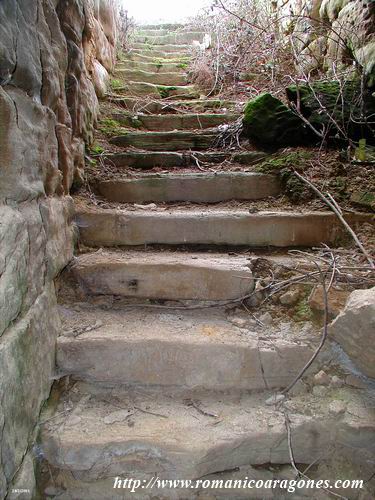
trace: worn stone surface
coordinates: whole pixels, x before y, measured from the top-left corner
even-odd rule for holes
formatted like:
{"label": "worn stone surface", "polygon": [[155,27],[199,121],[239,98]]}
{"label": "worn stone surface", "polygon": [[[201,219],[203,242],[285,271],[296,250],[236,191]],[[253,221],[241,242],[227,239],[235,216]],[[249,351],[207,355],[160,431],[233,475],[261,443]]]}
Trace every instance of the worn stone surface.
{"label": "worn stone surface", "polygon": [[32,453],[28,453],[24,458],[21,467],[17,473],[15,480],[13,482],[11,491],[7,498],[7,499],[12,500],[32,500],[35,498],[36,488],[35,472],[34,461],[34,457]]}
{"label": "worn stone surface", "polygon": [[[115,21],[112,2],[105,0],[69,0],[57,2],[52,0],[2,0],[0,4],[0,395],[0,498],[33,498],[33,469],[28,452],[35,438],[34,431],[41,406],[49,393],[54,368],[55,342],[60,325],[56,313],[53,281],[73,256],[73,240],[72,201],[68,195],[73,183],[81,177],[84,163],[85,145],[91,142],[98,108],[97,98],[92,81],[96,62],[100,60],[108,71],[113,67],[115,51]],[[31,492],[14,496],[12,489],[28,488]]]}
{"label": "worn stone surface", "polygon": [[137,82],[130,82],[123,86],[125,87],[118,89],[123,93],[129,96],[152,96],[158,98],[169,98],[174,97],[182,99],[199,99],[199,92],[195,86],[189,85],[176,86],[160,85],[156,85],[151,83]]}
{"label": "worn stone surface", "polygon": [[169,132],[124,132],[120,135],[116,135],[109,140],[112,144],[126,148],[132,147],[140,149],[156,151],[174,151],[187,150],[191,149],[196,151],[209,149],[213,144],[215,139],[218,135],[218,131],[171,131]]}
{"label": "worn stone surface", "polygon": [[219,255],[166,253],[121,253],[107,251],[96,254],[86,254],[79,257],[72,269],[73,274],[86,292],[91,295],[119,295],[131,297],[178,300],[190,299],[207,301],[214,300],[226,300],[241,297],[252,291],[254,286],[251,272],[245,259]]}
{"label": "worn stone surface", "polygon": [[[267,246],[285,247],[290,246],[316,246],[323,242],[334,245],[344,233],[342,226],[334,215],[326,212],[305,213],[285,212],[260,212],[251,214],[244,210],[230,210],[204,209],[156,211],[146,210],[139,211],[101,210],[89,208],[77,211],[76,218],[82,242],[90,246],[138,245],[151,244],[206,244],[247,245],[256,247]],[[351,223],[355,223],[356,217],[352,217]],[[357,222],[362,219],[358,215]]]}
{"label": "worn stone surface", "polygon": [[225,114],[211,114],[207,113],[201,114],[176,114],[154,115],[145,115],[139,114],[135,115],[131,115],[127,113],[113,113],[110,117],[124,126],[129,126],[135,128],[144,128],[148,130],[163,131],[197,129],[197,130],[206,128],[215,127],[235,121],[239,115],[227,113]]}
{"label": "worn stone surface", "polygon": [[[258,465],[270,463],[289,464],[290,460],[283,410],[264,405],[271,392],[258,395],[229,395],[219,398],[215,395],[201,395],[193,407],[183,396],[171,398],[166,394],[151,395],[118,390],[110,395],[88,387],[78,385],[75,392],[68,393],[61,403],[61,409],[65,398],[74,402],[71,413],[58,415],[45,426],[42,439],[43,450],[51,464],[65,471],[74,470],[76,480],[95,481],[109,477],[127,475],[131,469],[132,477],[145,478],[155,475],[161,478],[195,478],[247,464]],[[350,402],[355,411],[351,414],[351,407],[339,420],[330,414],[327,402],[317,400],[309,396],[296,397],[287,404],[293,439],[293,451],[297,463],[309,463],[313,460],[326,455],[333,445],[341,444],[355,451],[361,447],[373,452],[375,443],[373,438],[374,426],[373,409],[357,402],[354,393],[342,391],[331,396]],[[118,410],[118,406],[130,410],[129,419],[109,425],[105,425],[104,418]],[[107,454],[109,442],[116,450],[116,454]],[[81,421],[74,424],[69,421],[79,414]],[[311,405],[314,409],[313,416],[304,410]],[[148,409],[146,413],[134,408]],[[199,413],[199,409],[211,415]]]}
{"label": "worn stone surface", "polygon": [[159,202],[178,201],[186,201],[212,203],[234,199],[241,200],[252,200],[265,198],[278,195],[281,190],[280,181],[274,176],[261,174],[232,172],[234,173],[172,175],[152,175],[129,179],[104,181],[99,183],[97,187],[100,194],[110,201],[137,203],[151,201]]}
{"label": "worn stone surface", "polygon": [[369,377],[375,378],[375,317],[375,287],[367,290],[356,290],[350,295],[345,308],[330,326],[330,333],[341,346],[353,362],[363,373]]}
{"label": "worn stone surface", "polygon": [[[227,320],[223,310],[183,311],[158,311],[146,309],[109,311],[86,309],[78,313],[65,306],[62,311],[64,333],[58,340],[57,365],[61,373],[73,374],[76,379],[108,384],[139,385],[221,390],[262,390],[275,387],[284,387],[290,383],[311,357],[316,336],[312,333],[310,340],[306,338],[301,342],[297,334],[272,332],[268,341],[261,334],[244,327],[237,327]],[[206,359],[215,359],[215,363],[206,363]],[[99,317],[102,324],[95,329]]]}
{"label": "worn stone surface", "polygon": [[58,317],[54,295],[53,285],[48,285],[25,315],[4,333],[0,342],[0,364],[2,372],[0,379],[0,392],[2,396],[0,411],[0,419],[3,423],[0,444],[0,478],[3,473],[5,481],[0,481],[2,488],[0,492],[1,498],[5,495],[7,483],[11,483],[15,474],[22,463],[25,452],[30,443],[41,405],[48,396],[51,384],[51,380],[54,370],[56,337],[60,328],[60,322]]}
{"label": "worn stone surface", "polygon": [[243,153],[217,152],[162,152],[146,151],[148,152],[132,151],[128,151],[124,153],[103,154],[101,158],[119,167],[129,166],[140,169],[150,169],[154,167],[186,167],[196,165],[196,158],[200,162],[205,162],[213,164],[221,163],[226,160],[245,165],[250,165],[255,164],[267,158],[267,154],[259,151],[251,151]]}
{"label": "worn stone surface", "polygon": [[[330,318],[336,317],[345,307],[348,298],[350,294],[350,291],[340,290],[332,287],[328,294],[328,313]],[[324,313],[325,309],[324,297],[323,290],[321,286],[316,286],[312,291],[308,299],[310,308],[315,311],[319,313]]]}
{"label": "worn stone surface", "polygon": [[[375,43],[375,3],[371,0],[309,0],[305,2],[298,0],[288,0],[281,5],[285,16],[284,24],[288,33],[293,39],[295,45],[299,51],[297,66],[305,73],[317,70],[328,70],[332,75],[339,69],[353,70],[353,63],[358,64],[363,68],[370,85],[375,85],[375,75],[374,51]],[[290,17],[291,13],[300,17],[296,22],[294,17]],[[319,35],[317,39],[317,25],[319,29]]]}
{"label": "worn stone surface", "polygon": [[187,78],[185,74],[178,72],[168,72],[165,70],[161,72],[156,73],[138,69],[128,69],[124,70],[118,70],[116,73],[116,77],[125,81],[142,82],[151,83],[157,85],[180,86],[187,83]]}

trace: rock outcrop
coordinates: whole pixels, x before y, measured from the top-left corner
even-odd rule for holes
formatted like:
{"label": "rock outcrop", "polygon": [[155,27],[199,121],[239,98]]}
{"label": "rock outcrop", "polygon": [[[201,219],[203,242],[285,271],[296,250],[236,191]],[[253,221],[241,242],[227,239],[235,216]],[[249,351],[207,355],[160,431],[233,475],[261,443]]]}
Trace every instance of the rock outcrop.
{"label": "rock outcrop", "polygon": [[371,0],[311,0],[305,1],[297,0],[279,1],[282,13],[286,30],[292,36],[294,45],[299,55],[297,64],[303,73],[309,73],[319,69],[327,68],[331,73],[345,68],[351,71],[353,67],[358,66],[363,68],[370,85],[375,85],[375,3]]}
{"label": "rock outcrop", "polygon": [[54,279],[73,256],[72,200],[69,195],[73,183],[82,177],[85,145],[91,142],[98,111],[97,94],[103,95],[105,81],[115,62],[116,21],[112,0],[34,0],[3,0],[0,4],[0,395],[0,498],[4,498],[27,468],[29,477],[32,470],[31,449],[40,408],[49,393],[53,376],[56,339],[60,326],[55,304]]}
{"label": "rock outcrop", "polygon": [[352,293],[349,298],[345,308],[330,326],[330,333],[341,346],[356,366],[367,376],[375,379],[375,363],[374,365],[375,354],[375,287],[367,290],[357,290]]}

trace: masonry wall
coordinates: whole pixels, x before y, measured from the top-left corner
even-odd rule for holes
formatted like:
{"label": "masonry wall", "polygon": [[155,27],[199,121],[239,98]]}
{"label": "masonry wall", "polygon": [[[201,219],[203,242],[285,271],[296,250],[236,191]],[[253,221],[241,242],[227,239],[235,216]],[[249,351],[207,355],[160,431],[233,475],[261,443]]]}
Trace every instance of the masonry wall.
{"label": "masonry wall", "polygon": [[69,194],[73,184],[81,181],[83,172],[85,144],[90,143],[98,113],[98,96],[103,94],[115,61],[116,19],[114,0],[0,0],[0,499],[13,496],[11,488],[33,484],[36,451],[33,446],[38,418],[42,404],[48,396],[54,375],[55,343],[60,327],[56,306],[54,280],[72,258],[74,241],[73,204]]}

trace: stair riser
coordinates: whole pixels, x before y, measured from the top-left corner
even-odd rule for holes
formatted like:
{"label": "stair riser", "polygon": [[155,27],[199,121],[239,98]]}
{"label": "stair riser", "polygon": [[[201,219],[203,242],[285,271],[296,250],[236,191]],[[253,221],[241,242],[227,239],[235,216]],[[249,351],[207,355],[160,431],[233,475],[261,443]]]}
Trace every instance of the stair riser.
{"label": "stair riser", "polygon": [[147,170],[156,167],[170,168],[196,166],[196,158],[201,162],[213,164],[221,163],[226,160],[245,165],[253,165],[267,158],[267,153],[255,152],[233,155],[229,153],[214,153],[194,152],[195,159],[190,153],[153,152],[141,153],[120,153],[102,156],[102,160],[118,167],[129,167]]}
{"label": "stair riser", "polygon": [[[225,344],[206,344],[183,342],[168,342],[149,339],[137,342],[127,339],[107,339],[102,337],[98,339],[92,338],[73,340],[60,337],[57,354],[57,364],[62,373],[73,375],[75,379],[112,385],[120,384],[131,385],[178,387],[186,389],[233,390],[260,390],[286,387],[296,376],[311,357],[312,350],[304,346],[282,345],[276,350],[259,349],[255,346],[244,347]],[[216,360],[208,364],[207,360]]]}
{"label": "stair riser", "polygon": [[[279,214],[238,214],[234,215],[222,213],[218,214],[189,213],[129,213],[125,214],[114,210],[107,210],[103,212],[77,212],[77,222],[80,228],[81,241],[90,246],[113,246],[120,245],[129,246],[151,244],[180,245],[217,245],[261,247],[289,247],[318,246],[324,243],[335,246],[339,237],[345,236],[344,230],[334,215],[326,214],[297,215]],[[353,223],[357,218],[351,217],[348,222]]]}
{"label": "stair riser", "polygon": [[183,53],[188,54],[191,48],[190,44],[164,44],[161,46],[159,45],[155,46],[151,44],[145,43],[140,43],[136,42],[132,44],[132,48],[137,51],[140,51],[146,54],[151,53],[159,53],[159,52],[171,54],[178,53]]}
{"label": "stair riser", "polygon": [[181,86],[187,84],[187,79],[184,74],[174,73],[152,73],[144,71],[128,70],[120,70],[116,72],[116,77],[123,80],[125,82],[141,82],[150,83],[156,85],[160,85]]}
{"label": "stair riser", "polygon": [[156,63],[156,64],[160,62],[165,63],[165,62],[170,63],[188,63],[191,59],[190,55],[173,53],[169,54],[163,53],[164,55],[160,56],[156,56],[150,53],[146,54],[139,51],[133,51],[129,53],[124,57],[124,61],[136,61],[141,62]]}
{"label": "stair riser", "polygon": [[185,60],[190,57],[190,52],[186,51],[165,51],[152,49],[146,50],[138,49],[134,49],[131,53],[130,58],[134,55],[141,56],[145,58],[158,59],[164,59],[169,60],[167,59],[178,60]]}
{"label": "stair riser", "polygon": [[194,176],[166,177],[162,178],[158,177],[117,181],[109,181],[98,183],[98,193],[110,201],[129,203],[187,201],[202,203],[213,203],[235,199],[240,200],[255,200],[279,195],[281,190],[280,183],[276,177],[261,174],[237,175],[226,174],[213,176],[208,174],[205,178],[200,175]]}
{"label": "stair riser", "polygon": [[181,44],[190,44],[194,41],[202,41],[204,34],[201,32],[188,32],[184,33],[169,33],[159,34],[155,33],[151,34],[138,34],[135,38],[135,42],[141,44],[161,45],[161,46],[165,45],[174,44],[172,45]]}
{"label": "stair riser", "polygon": [[125,127],[142,128],[152,131],[194,130],[216,127],[222,124],[235,121],[238,117],[238,115],[203,114],[201,115],[193,114],[195,115],[177,115],[173,114],[165,115],[138,115],[136,120],[132,117],[127,116],[122,113],[114,113],[111,118],[115,120]]}
{"label": "stair riser", "polygon": [[139,111],[144,113],[163,114],[175,113],[179,111],[187,112],[188,111],[192,112],[193,111],[203,113],[206,111],[219,111],[223,109],[232,109],[235,107],[235,103],[231,101],[218,101],[214,100],[210,101],[198,100],[183,101],[161,102],[155,102],[141,101],[138,99],[134,99],[125,97],[123,98],[117,96],[109,98],[109,100],[114,103],[122,106],[132,111]]}
{"label": "stair riser", "polygon": [[149,62],[133,61],[129,60],[124,64],[117,64],[117,71],[127,70],[133,67],[135,70],[144,71],[158,73],[170,72],[174,72],[184,74],[187,69],[187,63],[155,63]]}
{"label": "stair riser", "polygon": [[252,291],[254,286],[251,273],[247,267],[235,268],[211,265],[201,265],[193,263],[185,263],[168,264],[161,262],[148,264],[123,261],[101,262],[74,265],[72,273],[88,295],[112,295],[153,299],[182,300],[198,300],[202,301],[219,300],[232,300],[246,295]]}
{"label": "stair riser", "polygon": [[155,151],[181,151],[191,149],[197,151],[209,149],[214,144],[215,135],[208,135],[188,134],[184,136],[180,134],[172,135],[164,137],[163,135],[156,135],[151,133],[143,134],[130,134],[118,136],[111,138],[110,141],[113,144],[124,148],[133,147],[144,150]]}
{"label": "stair riser", "polygon": [[187,85],[185,86],[173,86],[169,87],[157,86],[149,83],[137,82],[133,82],[124,86],[124,88],[118,90],[126,93],[126,94],[130,96],[153,96],[158,99],[162,99],[166,98],[177,97],[181,99],[195,99],[199,97],[199,93],[195,87]]}
{"label": "stair riser", "polygon": [[[56,435],[44,439],[43,451],[50,464],[59,468],[73,470],[77,479],[91,481],[100,478],[121,476],[127,478],[131,469],[131,478],[145,478],[155,476],[162,478],[197,478],[219,471],[229,470],[241,465],[290,464],[290,457],[284,425],[273,425],[262,432],[250,432],[237,438],[234,436],[226,442],[213,443],[208,455],[203,453],[196,442],[196,447],[181,451],[177,443],[173,446],[164,446],[156,441],[141,440],[131,441],[120,437],[124,427],[113,424],[112,428],[114,439],[111,449],[115,452],[109,455],[106,445],[93,442],[91,446],[77,446],[72,433],[72,440],[66,439],[62,443]],[[293,423],[293,452],[296,463],[309,464],[329,453],[329,446],[333,444],[332,434],[336,426],[335,422],[304,422]]]}

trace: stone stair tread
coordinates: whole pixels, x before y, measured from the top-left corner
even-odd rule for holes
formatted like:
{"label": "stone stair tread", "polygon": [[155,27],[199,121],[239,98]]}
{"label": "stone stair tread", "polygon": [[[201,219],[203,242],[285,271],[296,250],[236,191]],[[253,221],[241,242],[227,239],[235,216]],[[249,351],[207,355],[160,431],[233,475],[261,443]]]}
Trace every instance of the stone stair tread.
{"label": "stone stair tread", "polygon": [[180,99],[195,99],[199,97],[199,93],[195,86],[191,85],[174,85],[170,86],[166,85],[161,85],[145,82],[129,81],[121,88],[115,89],[119,92],[124,92],[125,97],[140,96],[154,96],[160,99],[168,99],[173,97],[177,97]]}
{"label": "stone stair tread", "polygon": [[[265,401],[272,393],[235,396],[213,394],[201,395],[198,400],[164,394],[145,393],[138,389],[133,391],[119,388],[112,391],[77,383],[72,389],[64,394],[53,418],[47,420],[42,429],[41,446],[44,456],[52,466],[73,472],[76,479],[91,481],[101,478],[119,476],[127,477],[194,478],[244,465],[281,464],[290,463],[284,414],[282,409],[265,405]],[[334,389],[326,400],[309,395],[297,397],[286,403],[291,428],[294,458],[297,463],[309,464],[327,454],[333,444],[350,447],[353,451],[360,446],[374,450],[374,416],[372,410],[359,401],[354,390]],[[329,413],[329,402],[336,398],[348,403],[348,411],[339,417]]]}
{"label": "stone stair tread", "polygon": [[172,53],[158,53],[157,55],[153,54],[148,54],[147,56],[144,52],[138,51],[131,51],[125,55],[123,60],[152,62],[169,62],[186,63],[191,61],[191,56],[186,54]]}
{"label": "stone stair tread", "polygon": [[159,102],[154,100],[142,100],[129,97],[119,96],[121,95],[109,95],[108,98],[112,103],[117,104],[128,109],[145,113],[161,114],[176,113],[179,109],[184,112],[191,110],[202,113],[206,110],[209,112],[216,110],[220,112],[224,109],[230,109],[230,113],[235,108],[242,107],[242,104],[235,101],[225,101],[213,99],[204,100],[202,99],[196,99],[177,101],[172,100]]}
{"label": "stone stair tread", "polygon": [[220,132],[214,128],[202,130],[186,130],[160,131],[125,131],[124,133],[116,135],[110,138],[109,142],[117,146],[126,148],[131,147],[147,150],[156,151],[163,151],[167,150],[171,151],[196,150],[207,150],[214,146],[214,141]]}
{"label": "stone stair tread", "polygon": [[144,128],[150,131],[201,130],[209,128],[213,128],[223,124],[227,124],[235,121],[239,116],[239,114],[227,113],[218,113],[214,114],[206,113],[187,113],[151,114],[133,113],[133,115],[129,115],[129,112],[120,111],[111,113],[110,118],[116,121],[122,126],[140,129]]}
{"label": "stone stair tread", "polygon": [[254,286],[253,278],[246,259],[242,257],[217,254],[174,252],[158,252],[136,253],[108,250],[102,251],[80,255],[75,261],[72,271],[73,275],[86,293],[90,295],[114,295],[153,299],[176,300],[197,300],[201,301],[230,300],[245,296],[253,290]]}
{"label": "stone stair tread", "polygon": [[134,69],[157,73],[166,72],[174,72],[182,74],[186,72],[186,63],[168,62],[157,62],[136,61],[128,60],[124,63],[118,63],[116,66],[116,73],[121,72],[125,70]]}
{"label": "stone stair tread", "polygon": [[155,60],[159,58],[164,59],[174,59],[172,60],[181,59],[185,59],[190,57],[190,51],[180,51],[182,52],[176,51],[159,50],[151,49],[147,50],[137,49],[132,49],[131,56],[135,55],[136,56],[141,56],[141,58],[151,58]]}
{"label": "stone stair tread", "polygon": [[132,48],[137,51],[142,51],[146,53],[151,52],[156,48],[156,50],[162,50],[163,52],[170,53],[189,52],[192,48],[192,44],[187,44],[181,43],[173,44],[169,43],[160,45],[153,45],[152,43],[148,43],[134,42],[132,44]]}
{"label": "stone stair tread", "polygon": [[123,79],[124,83],[129,82],[140,82],[151,83],[156,85],[177,86],[183,86],[187,84],[187,78],[186,74],[176,71],[162,71],[158,72],[152,71],[148,71],[140,69],[129,68],[124,70],[117,70],[115,74],[116,79]]}
{"label": "stone stair tread", "polygon": [[221,151],[207,152],[198,151],[180,152],[162,151],[158,152],[150,151],[133,151],[126,152],[102,154],[100,159],[118,167],[130,167],[142,169],[149,169],[160,166],[165,168],[172,167],[188,167],[192,165],[196,165],[196,160],[209,164],[216,164],[225,161],[230,161],[242,165],[251,165],[261,161],[267,157],[267,153],[258,151],[254,151],[239,153],[229,153]]}
{"label": "stone stair tread", "polygon": [[[335,246],[347,233],[335,215],[330,212],[292,211],[262,211],[251,213],[245,209],[205,207],[200,209],[174,208],[155,210],[146,207],[142,210],[97,209],[96,207],[77,209],[76,221],[80,229],[80,235],[83,242],[91,246],[114,246],[118,245],[131,246],[150,244],[179,245],[219,245],[261,247],[269,246],[278,247],[318,246],[324,243]],[[374,223],[372,214],[351,213],[346,218],[353,227],[363,222]]]}
{"label": "stone stair tread", "polygon": [[199,41],[203,38],[204,34],[203,32],[191,31],[183,31],[181,32],[167,32],[159,33],[155,32],[151,33],[143,33],[141,32],[135,33],[134,40],[137,43],[148,43],[154,46],[162,46],[166,44],[173,44],[182,43],[184,44],[193,42],[195,40],[199,40]]}
{"label": "stone stair tread", "polygon": [[180,174],[176,173],[143,175],[126,179],[114,179],[97,182],[94,189],[102,196],[110,201],[125,203],[164,202],[181,201],[188,201],[200,203],[214,203],[231,200],[256,200],[279,195],[281,191],[281,184],[277,176],[258,173],[240,172],[221,172],[217,173],[190,173]]}
{"label": "stone stair tread", "polygon": [[[57,355],[57,366],[60,372],[71,375],[76,379],[99,383],[175,387],[189,389],[236,390],[261,390],[284,387],[291,383],[313,354],[313,347],[319,339],[319,334],[314,329],[302,332],[300,326],[287,323],[281,326],[249,326],[248,322],[251,316],[237,313],[230,316],[222,309],[184,310],[144,308],[132,308],[131,302],[128,308],[105,310],[93,307],[89,304],[77,311],[66,307],[62,308],[60,315],[64,320],[64,334],[58,338]],[[213,359],[215,363],[207,363],[206,359]],[[82,332],[87,324],[88,332]]]}

